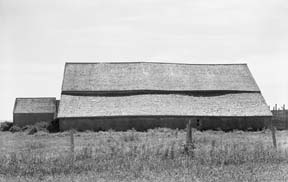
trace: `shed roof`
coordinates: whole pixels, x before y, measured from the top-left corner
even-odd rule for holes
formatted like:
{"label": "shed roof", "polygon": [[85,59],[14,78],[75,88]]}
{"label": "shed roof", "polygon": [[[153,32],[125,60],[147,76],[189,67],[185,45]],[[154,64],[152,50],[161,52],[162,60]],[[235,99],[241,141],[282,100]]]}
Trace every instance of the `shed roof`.
{"label": "shed roof", "polygon": [[14,108],[14,113],[55,113],[56,109],[56,98],[52,97],[44,97],[40,98],[16,98]]}
{"label": "shed roof", "polygon": [[95,96],[80,96],[62,95],[58,115],[59,118],[79,117],[99,117],[122,116],[179,116],[255,116],[273,116],[260,93],[238,93],[236,94],[227,94],[215,96],[202,97],[196,96],[179,95],[171,94],[163,94],[159,95],[153,94],[126,96],[109,97]]}
{"label": "shed roof", "polygon": [[246,64],[202,64],[185,64],[163,63],[133,62],[135,63],[66,63],[62,88],[62,93],[87,91],[91,92],[98,91],[110,91],[141,90],[148,90],[185,91],[247,91],[258,92],[260,91]]}

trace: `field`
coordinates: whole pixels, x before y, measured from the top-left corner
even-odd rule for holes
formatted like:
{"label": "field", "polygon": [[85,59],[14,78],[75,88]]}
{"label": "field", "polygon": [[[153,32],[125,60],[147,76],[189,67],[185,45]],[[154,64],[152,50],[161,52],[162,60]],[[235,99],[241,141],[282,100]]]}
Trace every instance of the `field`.
{"label": "field", "polygon": [[288,181],[288,131],[276,131],[278,150],[273,148],[270,130],[255,132],[247,132],[237,131],[225,133],[221,131],[208,131],[202,132],[193,130],[193,137],[194,149],[184,150],[186,135],[185,130],[154,129],[147,132],[130,131],[126,132],[78,132],[74,133],[73,142],[69,132],[50,134],[43,132],[39,132],[34,135],[28,135],[24,132],[13,133],[7,132],[0,132],[0,181],[64,181],[77,181],[81,182],[96,181],[177,181],[245,181],[249,182],[264,181]]}

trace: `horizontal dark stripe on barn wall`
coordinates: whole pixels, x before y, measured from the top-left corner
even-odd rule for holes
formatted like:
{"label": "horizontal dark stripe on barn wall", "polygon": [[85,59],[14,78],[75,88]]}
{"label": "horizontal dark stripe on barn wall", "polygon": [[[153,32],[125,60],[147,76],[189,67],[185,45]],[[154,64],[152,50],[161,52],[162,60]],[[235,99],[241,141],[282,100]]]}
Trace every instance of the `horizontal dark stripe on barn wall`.
{"label": "horizontal dark stripe on barn wall", "polygon": [[260,130],[264,128],[269,128],[271,124],[271,117],[205,117],[189,116],[185,117],[177,116],[141,116],[127,117],[97,117],[85,118],[81,117],[65,118],[60,118],[59,121],[60,130],[64,131],[71,129],[76,129],[80,131],[91,130],[96,131],[107,130],[112,129],[116,131],[123,131],[131,129],[135,129],[139,131],[144,131],[148,129],[162,127],[174,129],[184,129],[189,121],[193,122],[192,123],[192,127],[202,130],[212,129],[231,130],[235,129],[244,130],[248,129],[253,130]]}

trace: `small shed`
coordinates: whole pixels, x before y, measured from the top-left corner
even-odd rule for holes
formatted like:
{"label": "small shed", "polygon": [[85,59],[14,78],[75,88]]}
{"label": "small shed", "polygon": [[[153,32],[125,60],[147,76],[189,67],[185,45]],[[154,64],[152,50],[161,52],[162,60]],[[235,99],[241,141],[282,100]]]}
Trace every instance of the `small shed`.
{"label": "small shed", "polygon": [[56,98],[52,97],[43,97],[39,98],[16,98],[14,107],[13,116],[13,123],[18,126],[22,127],[26,125],[32,125],[38,122],[42,122],[42,121],[46,122],[50,122],[56,118],[56,113],[57,109],[56,102]]}

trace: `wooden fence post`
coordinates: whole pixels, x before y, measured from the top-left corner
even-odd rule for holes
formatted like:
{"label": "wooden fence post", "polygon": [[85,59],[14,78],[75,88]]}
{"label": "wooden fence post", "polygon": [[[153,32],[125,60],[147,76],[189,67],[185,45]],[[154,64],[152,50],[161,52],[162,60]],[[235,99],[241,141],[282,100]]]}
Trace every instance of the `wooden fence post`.
{"label": "wooden fence post", "polygon": [[283,107],[283,120],[285,129],[286,131],[287,127],[288,122],[285,108],[285,104]]}
{"label": "wooden fence post", "polygon": [[191,122],[189,119],[189,123],[187,125],[186,143],[185,148],[184,146],[184,150],[186,153],[187,154],[191,157],[193,158],[194,156],[194,151],[195,147],[192,139],[192,129]]}
{"label": "wooden fence post", "polygon": [[273,145],[275,149],[277,149],[277,145],[276,134],[276,130],[274,126],[272,124],[271,128],[272,134]]}
{"label": "wooden fence post", "polygon": [[[70,160],[71,164],[70,164],[72,167],[72,174],[74,174],[74,167],[75,169],[74,164],[74,158],[75,160],[74,150],[75,146],[74,145],[74,130],[72,130],[74,129],[70,130]],[[72,177],[71,181],[74,182],[74,175],[72,175]]]}
{"label": "wooden fence post", "polygon": [[70,130],[70,150],[73,155],[74,153],[74,131],[72,130]]}
{"label": "wooden fence post", "polygon": [[192,135],[191,124],[191,120],[189,120],[189,123],[187,125],[187,133],[186,137],[187,135],[186,142],[187,147],[188,146],[192,144]]}

